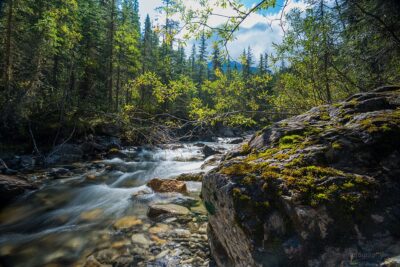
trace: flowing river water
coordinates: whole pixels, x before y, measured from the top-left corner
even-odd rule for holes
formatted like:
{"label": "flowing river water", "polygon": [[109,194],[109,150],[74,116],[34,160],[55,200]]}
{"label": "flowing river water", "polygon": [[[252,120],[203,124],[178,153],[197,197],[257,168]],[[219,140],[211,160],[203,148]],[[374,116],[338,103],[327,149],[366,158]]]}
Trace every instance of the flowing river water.
{"label": "flowing river water", "polygon": [[[152,192],[145,184],[154,177],[168,178],[187,173],[206,172],[213,166],[202,166],[206,161],[199,144],[187,143],[150,149],[142,148],[132,148],[122,151],[130,156],[124,160],[117,158],[94,162],[78,163],[64,167],[71,171],[66,175],[48,180],[41,188],[22,197],[0,213],[0,266],[6,267],[67,266],[207,266],[209,257],[205,232],[206,216],[198,201],[194,217],[181,222],[175,218],[169,218],[162,222],[155,222],[146,216],[150,203],[182,203],[186,200],[199,200],[201,182],[187,182],[189,196],[184,196],[176,193],[162,194]],[[231,149],[236,145],[228,144],[228,139],[219,139],[219,142],[205,144],[223,151]],[[136,220],[135,227],[128,231],[114,226],[120,220]],[[33,174],[38,177],[47,175],[49,170]],[[91,262],[86,261],[93,254]]]}

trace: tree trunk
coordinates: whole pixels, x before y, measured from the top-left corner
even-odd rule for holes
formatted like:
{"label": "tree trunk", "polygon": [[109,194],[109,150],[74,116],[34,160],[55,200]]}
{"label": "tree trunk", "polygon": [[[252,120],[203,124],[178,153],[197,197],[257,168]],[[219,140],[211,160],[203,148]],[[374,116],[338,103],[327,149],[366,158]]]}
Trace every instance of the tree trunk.
{"label": "tree trunk", "polygon": [[121,71],[120,64],[118,64],[117,73],[116,90],[116,99],[115,108],[116,112],[118,112],[119,106],[119,102],[120,86],[120,81]]}

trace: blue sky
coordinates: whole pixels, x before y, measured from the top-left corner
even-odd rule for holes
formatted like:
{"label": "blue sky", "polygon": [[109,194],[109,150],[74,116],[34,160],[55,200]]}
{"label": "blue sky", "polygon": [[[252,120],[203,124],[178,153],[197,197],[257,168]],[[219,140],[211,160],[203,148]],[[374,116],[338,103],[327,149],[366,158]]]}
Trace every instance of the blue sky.
{"label": "blue sky", "polygon": [[[241,26],[240,30],[235,34],[236,40],[227,45],[232,59],[238,59],[244,48],[251,47],[256,58],[258,59],[261,53],[274,53],[273,44],[281,42],[283,35],[283,31],[279,21],[278,21],[284,0],[277,0],[276,6],[265,11],[260,14],[252,14]],[[141,17],[143,21],[145,17],[148,13],[155,23],[158,23],[156,18],[158,15],[154,8],[160,6],[162,0],[139,0]],[[305,6],[304,0],[289,0],[289,3],[285,10],[286,13],[293,8],[298,8],[303,9]],[[247,7],[251,7],[260,0],[243,0],[243,2]],[[233,10],[218,11],[227,15],[232,14]],[[222,21],[217,18],[215,18],[215,26]],[[195,2],[199,0],[185,0],[185,2]],[[190,42],[186,50],[189,51],[192,42]],[[217,0],[209,0],[212,1],[219,1]]]}
{"label": "blue sky", "polygon": [[[274,8],[270,8],[264,12],[262,13],[265,14],[278,13],[282,8],[282,6],[284,2],[284,0],[277,0]],[[255,0],[243,0],[242,2],[249,8],[255,4],[259,3],[261,1]]]}

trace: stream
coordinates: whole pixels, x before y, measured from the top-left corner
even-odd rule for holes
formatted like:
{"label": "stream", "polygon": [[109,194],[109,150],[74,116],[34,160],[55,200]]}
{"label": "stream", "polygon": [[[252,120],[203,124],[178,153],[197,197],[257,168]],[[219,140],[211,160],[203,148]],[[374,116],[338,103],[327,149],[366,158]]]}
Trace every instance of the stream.
{"label": "stream", "polygon": [[[206,160],[198,143],[169,144],[160,148],[127,148],[122,151],[130,157],[124,160],[119,158],[90,162],[78,163],[61,167],[70,171],[66,174],[47,180],[39,190],[26,194],[0,213],[0,266],[6,267],[67,266],[209,266],[210,262],[206,231],[207,217],[199,197],[201,188],[201,182],[186,182],[189,194],[185,196],[177,193],[155,193],[145,185],[150,180],[156,177],[162,179],[174,177],[186,173],[207,172],[214,166],[203,166]],[[160,221],[151,220],[146,214],[151,203],[173,203],[190,207],[191,217],[183,219],[171,217]],[[232,149],[235,145],[229,144],[229,139],[218,139],[218,142],[202,143],[222,151]],[[50,170],[34,173],[30,179],[39,179],[47,175]],[[131,227],[124,227],[127,223]]]}

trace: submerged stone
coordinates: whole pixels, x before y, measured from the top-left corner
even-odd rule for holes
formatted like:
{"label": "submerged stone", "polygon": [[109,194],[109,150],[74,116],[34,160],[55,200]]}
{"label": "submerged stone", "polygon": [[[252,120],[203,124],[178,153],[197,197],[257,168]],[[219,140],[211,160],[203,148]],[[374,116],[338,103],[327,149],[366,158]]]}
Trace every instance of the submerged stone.
{"label": "submerged stone", "polygon": [[143,224],[142,220],[141,220],[134,216],[126,216],[128,217],[124,217],[118,220],[114,223],[114,228],[116,228],[118,230],[122,230],[127,229]]}

